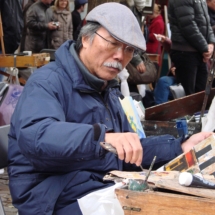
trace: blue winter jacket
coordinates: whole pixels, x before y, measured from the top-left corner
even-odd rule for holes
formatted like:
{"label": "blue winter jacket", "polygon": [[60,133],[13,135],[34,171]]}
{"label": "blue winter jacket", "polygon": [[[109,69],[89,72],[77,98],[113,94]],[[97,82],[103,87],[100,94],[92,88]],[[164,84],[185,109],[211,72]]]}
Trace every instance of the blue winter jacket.
{"label": "blue winter jacket", "polygon": [[[133,132],[126,118],[118,99],[121,95],[118,85],[114,80],[110,82],[106,89],[101,93],[86,84],[82,74],[80,71],[77,63],[69,50],[72,41],[68,41],[61,46],[56,52],[56,60],[41,68],[34,72],[29,79],[18,102],[11,121],[11,129],[9,133],[9,165],[8,169],[9,175],[9,185],[14,205],[19,211],[19,215],[53,215],[51,214],[62,215],[73,214],[77,215],[82,214],[77,203],[77,199],[95,190],[112,185],[112,182],[105,182],[102,180],[105,174],[112,170],[141,170],[132,165],[126,164],[118,159],[114,154],[107,152],[100,147],[100,141],[104,141],[105,132],[110,129],[113,132]],[[141,140],[144,152],[143,162],[143,166],[147,167],[151,162],[154,156],[157,155],[157,162],[166,162],[183,152],[181,151],[181,139],[176,139],[169,135],[157,137],[151,137]]]}

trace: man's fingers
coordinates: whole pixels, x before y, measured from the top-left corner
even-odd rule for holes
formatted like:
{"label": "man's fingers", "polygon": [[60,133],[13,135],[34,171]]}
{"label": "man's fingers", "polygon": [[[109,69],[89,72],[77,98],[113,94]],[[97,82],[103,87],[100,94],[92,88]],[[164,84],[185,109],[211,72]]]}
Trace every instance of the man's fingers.
{"label": "man's fingers", "polygon": [[126,132],[128,133],[107,133],[105,136],[105,142],[111,143],[110,144],[114,147],[115,147],[117,151],[118,157],[120,160],[124,160],[127,163],[131,162],[129,163],[135,164],[138,166],[141,164],[143,156],[143,151],[142,146],[139,139],[138,135],[136,133],[132,133]]}
{"label": "man's fingers", "polygon": [[[128,140],[129,144],[132,149],[132,154],[129,153],[129,150],[128,152],[128,156],[130,156],[131,155],[129,162],[133,164],[135,163],[138,167],[141,164],[143,156],[143,151],[142,146],[139,139],[138,135],[136,134],[131,133],[132,135],[127,137],[129,138]],[[126,155],[127,157],[127,152]]]}

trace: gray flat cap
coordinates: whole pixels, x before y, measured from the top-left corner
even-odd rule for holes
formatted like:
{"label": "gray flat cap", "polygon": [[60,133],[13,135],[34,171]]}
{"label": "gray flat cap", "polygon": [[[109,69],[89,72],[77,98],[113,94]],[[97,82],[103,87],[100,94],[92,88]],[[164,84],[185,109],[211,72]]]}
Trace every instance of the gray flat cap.
{"label": "gray flat cap", "polygon": [[131,10],[127,7],[119,3],[109,2],[111,3],[105,3],[98,6],[91,10],[86,17],[86,20],[89,21],[96,22],[100,24],[116,39],[128,45],[141,50],[145,51],[146,49],[145,39],[141,30],[138,22],[136,18],[133,14]]}

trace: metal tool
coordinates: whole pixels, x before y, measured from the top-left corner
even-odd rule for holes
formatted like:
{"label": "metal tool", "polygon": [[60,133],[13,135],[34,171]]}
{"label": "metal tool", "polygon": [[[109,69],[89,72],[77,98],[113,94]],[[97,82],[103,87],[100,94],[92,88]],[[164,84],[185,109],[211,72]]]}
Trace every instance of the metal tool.
{"label": "metal tool", "polygon": [[[100,145],[105,149],[108,151],[109,151],[117,155],[118,155],[115,147],[113,147],[110,143],[104,142],[100,142]],[[141,164],[140,166],[141,170],[144,171],[143,167],[142,166]]]}

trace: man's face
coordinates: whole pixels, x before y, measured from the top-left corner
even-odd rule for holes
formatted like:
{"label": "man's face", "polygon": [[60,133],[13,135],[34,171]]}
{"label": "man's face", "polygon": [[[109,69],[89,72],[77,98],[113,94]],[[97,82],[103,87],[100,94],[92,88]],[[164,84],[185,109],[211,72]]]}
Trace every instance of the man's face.
{"label": "man's face", "polygon": [[[131,52],[126,52],[124,51],[127,45],[120,42],[115,39],[110,35],[106,29],[100,28],[95,34],[95,36],[92,42],[86,37],[82,39],[83,46],[80,52],[80,58],[89,71],[90,73],[103,80],[110,80],[114,79],[117,75],[129,62],[132,58]],[[116,43],[117,49],[113,48]],[[131,48],[126,50],[131,51]],[[111,41],[112,43],[107,42]]]}
{"label": "man's face", "polygon": [[215,11],[215,0],[209,0],[211,1],[207,1],[207,4],[210,9],[214,11]]}

